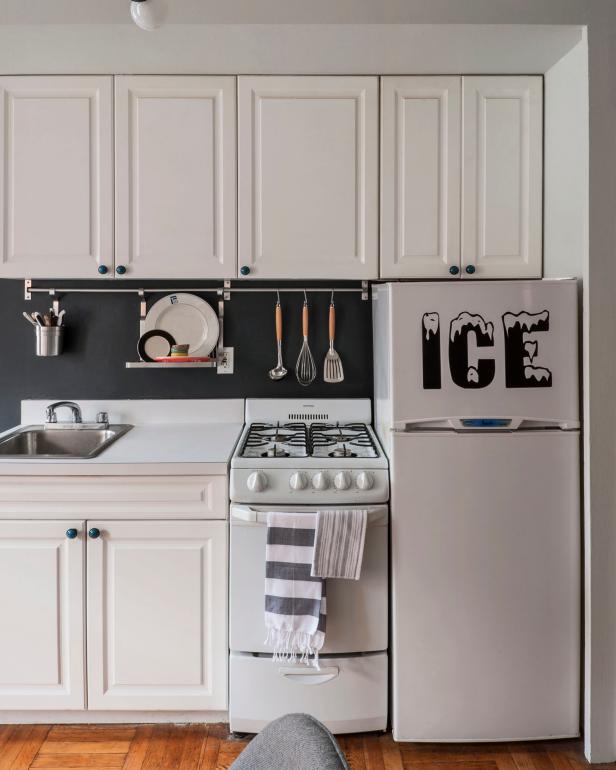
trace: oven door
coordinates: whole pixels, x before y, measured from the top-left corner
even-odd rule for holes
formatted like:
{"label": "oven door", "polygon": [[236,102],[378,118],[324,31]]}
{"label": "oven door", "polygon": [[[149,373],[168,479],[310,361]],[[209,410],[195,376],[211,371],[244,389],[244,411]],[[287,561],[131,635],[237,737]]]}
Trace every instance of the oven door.
{"label": "oven door", "polygon": [[[327,625],[323,654],[360,653],[386,650],[388,645],[388,507],[384,505],[368,506],[368,525],[360,580],[329,579],[327,586]],[[230,514],[231,533],[230,552],[230,650],[237,652],[272,653],[272,648],[265,645],[264,605],[266,528],[267,512],[271,510],[298,513],[315,514],[316,508],[304,506],[251,506],[232,504]]]}

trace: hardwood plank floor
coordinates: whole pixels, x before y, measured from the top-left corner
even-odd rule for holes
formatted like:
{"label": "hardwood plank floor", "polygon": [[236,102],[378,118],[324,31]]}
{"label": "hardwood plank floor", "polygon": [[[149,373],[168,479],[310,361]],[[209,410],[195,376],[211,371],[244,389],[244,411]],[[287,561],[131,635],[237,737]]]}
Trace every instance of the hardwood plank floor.
{"label": "hardwood plank floor", "polygon": [[[230,767],[248,741],[235,739],[229,735],[227,724],[158,725],[69,725],[0,725],[0,770],[224,770]],[[547,742],[504,744],[402,744],[394,742],[390,734],[369,733],[360,735],[339,736],[339,742],[353,770],[579,770],[583,767],[590,767],[583,757],[581,740],[563,740]],[[595,765],[596,770],[616,770],[615,765]]]}

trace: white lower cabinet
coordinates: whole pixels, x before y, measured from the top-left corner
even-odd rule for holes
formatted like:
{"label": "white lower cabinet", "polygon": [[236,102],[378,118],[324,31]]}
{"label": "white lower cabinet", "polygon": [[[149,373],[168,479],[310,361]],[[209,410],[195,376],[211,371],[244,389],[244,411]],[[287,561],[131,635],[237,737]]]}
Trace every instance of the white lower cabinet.
{"label": "white lower cabinet", "polygon": [[[152,518],[137,520],[147,506],[130,500],[135,484],[125,489],[118,478],[115,498],[124,498],[124,510],[112,498],[102,506],[97,502],[95,481],[92,501],[83,500],[81,479],[43,480],[48,486],[48,506],[64,506],[65,516],[45,520],[46,512],[23,499],[12,504],[13,519],[0,520],[0,711],[38,710],[219,711],[227,710],[228,653],[227,630],[228,576],[228,524],[220,496],[227,485],[224,477],[200,477],[196,483],[209,503],[195,510],[190,493],[182,497],[169,478],[158,496],[175,495],[174,511],[158,519],[154,502],[149,504]],[[6,510],[11,486],[0,486],[0,513]],[[82,518],[70,518],[70,512],[80,510]],[[98,518],[95,511],[103,508],[107,516]],[[195,518],[209,514],[219,519]]]}
{"label": "white lower cabinet", "polygon": [[28,521],[0,520],[0,709],[81,709],[85,708],[84,687],[84,522],[77,520],[47,521]]}
{"label": "white lower cabinet", "polygon": [[90,709],[179,710],[227,709],[227,522],[220,521],[89,521],[87,572],[88,676],[88,704]]}

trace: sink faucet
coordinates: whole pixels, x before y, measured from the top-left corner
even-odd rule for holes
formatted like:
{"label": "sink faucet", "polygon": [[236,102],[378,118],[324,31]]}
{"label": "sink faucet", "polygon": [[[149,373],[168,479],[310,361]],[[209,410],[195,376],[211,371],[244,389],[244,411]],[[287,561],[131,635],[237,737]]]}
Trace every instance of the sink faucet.
{"label": "sink faucet", "polygon": [[57,423],[57,419],[56,410],[61,407],[66,407],[70,409],[72,413],[72,422],[78,424],[82,423],[82,416],[80,407],[77,403],[70,401],[58,401],[60,402],[55,402],[46,407],[46,423],[54,424]]}

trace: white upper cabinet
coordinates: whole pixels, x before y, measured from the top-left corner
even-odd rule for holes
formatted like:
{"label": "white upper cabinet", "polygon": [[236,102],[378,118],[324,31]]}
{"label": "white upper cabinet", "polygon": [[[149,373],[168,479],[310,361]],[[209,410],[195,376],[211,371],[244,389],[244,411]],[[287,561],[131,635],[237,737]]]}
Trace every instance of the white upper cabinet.
{"label": "white upper cabinet", "polygon": [[0,277],[43,278],[96,278],[99,265],[109,264],[113,260],[112,161],[112,77],[17,76],[0,78]]}
{"label": "white upper cabinet", "polygon": [[116,274],[142,278],[230,278],[236,275],[236,96],[235,77],[170,76],[119,76],[115,78],[116,194]]}
{"label": "white upper cabinet", "polygon": [[459,274],[460,249],[461,77],[413,77],[382,77],[381,82],[381,276],[385,278],[414,277],[448,277]]}
{"label": "white upper cabinet", "polygon": [[239,126],[239,274],[257,278],[315,279],[324,278],[369,279],[378,276],[378,79],[374,77],[322,77],[264,76],[238,78]]}
{"label": "white upper cabinet", "polygon": [[81,709],[85,707],[84,686],[84,617],[83,606],[84,522],[79,520],[61,521],[0,521],[0,709]]}
{"label": "white upper cabinet", "polygon": [[225,710],[227,706],[227,521],[88,521],[88,531],[99,530],[100,536],[87,539],[87,559],[88,705],[90,709],[177,710]]}
{"label": "white upper cabinet", "polygon": [[463,77],[463,116],[462,273],[464,277],[489,278],[532,278],[542,276],[542,144],[543,138],[542,101],[542,78],[538,76]]}
{"label": "white upper cabinet", "polygon": [[542,276],[542,78],[538,76],[450,77],[382,77],[381,134],[381,278],[389,278],[527,278]]}

